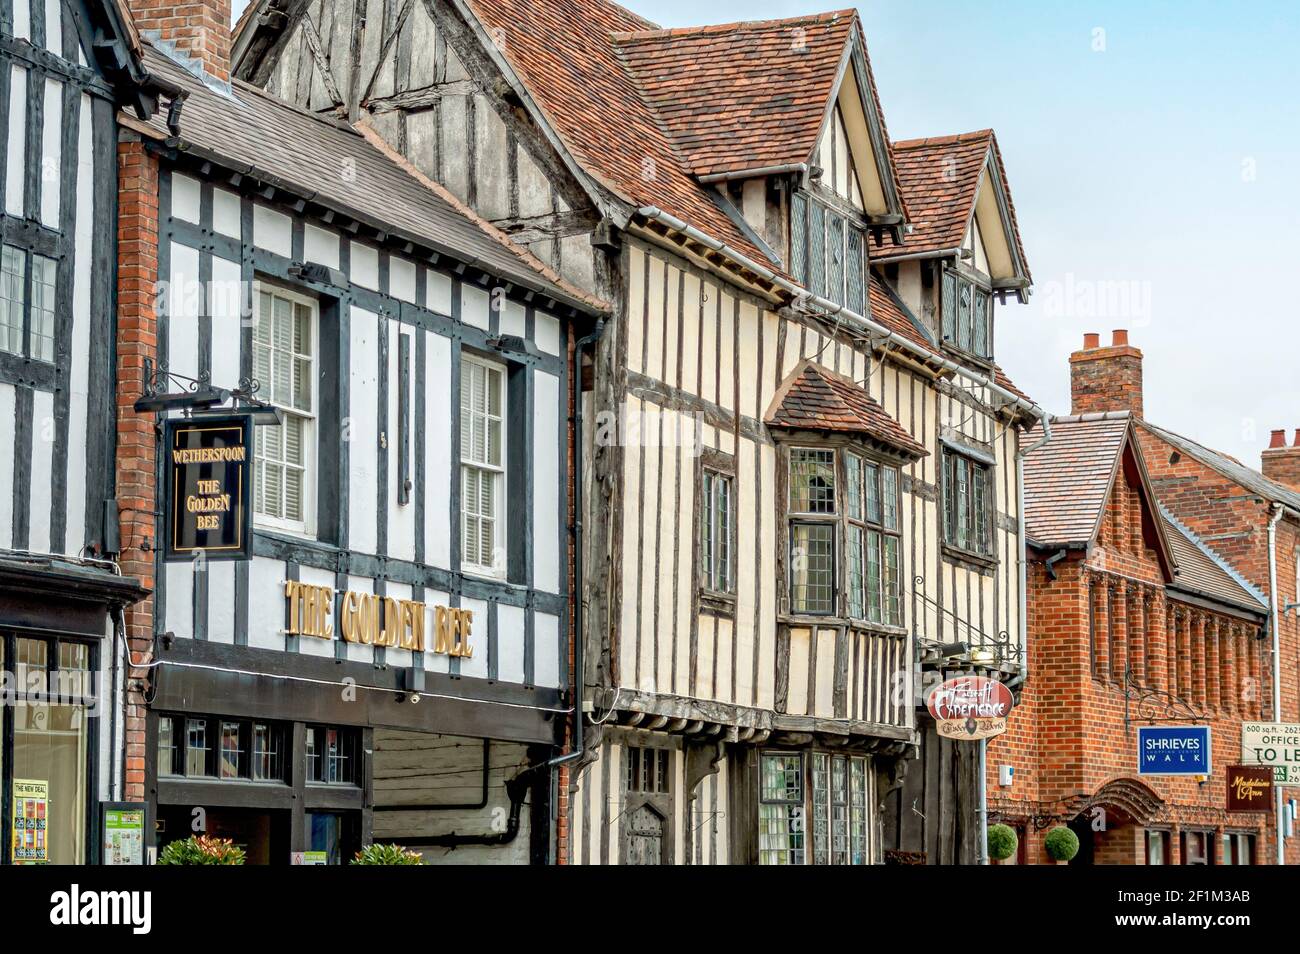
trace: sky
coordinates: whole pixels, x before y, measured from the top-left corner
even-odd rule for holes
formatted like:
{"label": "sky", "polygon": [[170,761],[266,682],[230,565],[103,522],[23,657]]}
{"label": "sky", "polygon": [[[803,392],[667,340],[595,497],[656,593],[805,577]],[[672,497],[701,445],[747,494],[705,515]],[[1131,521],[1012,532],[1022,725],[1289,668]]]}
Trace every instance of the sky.
{"label": "sky", "polygon": [[[1029,305],[1008,302],[997,314],[997,358],[1020,388],[1052,413],[1069,413],[1069,354],[1080,347],[1084,333],[1126,328],[1144,354],[1146,418],[1257,466],[1272,428],[1300,429],[1300,283],[1294,283],[1300,214],[1300,3],[1272,2],[994,0],[990,2],[879,0],[859,7],[890,136],[896,140],[994,127],[1002,151],[1035,289]],[[625,5],[665,27],[784,17],[836,8],[834,0],[626,0]]]}

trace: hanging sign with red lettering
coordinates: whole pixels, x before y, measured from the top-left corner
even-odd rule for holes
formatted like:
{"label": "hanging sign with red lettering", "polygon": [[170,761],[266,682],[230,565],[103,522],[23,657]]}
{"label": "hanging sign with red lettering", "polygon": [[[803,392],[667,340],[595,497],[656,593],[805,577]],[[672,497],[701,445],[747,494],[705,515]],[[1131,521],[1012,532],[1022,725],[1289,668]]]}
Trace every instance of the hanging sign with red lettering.
{"label": "hanging sign with red lettering", "polygon": [[984,676],[969,675],[950,678],[932,689],[927,698],[927,709],[936,722],[938,734],[942,737],[958,740],[976,740],[994,737],[1006,731],[1008,716],[1015,703],[1011,691],[1001,683]]}
{"label": "hanging sign with red lettering", "polygon": [[253,426],[250,414],[227,417],[201,417],[166,420],[164,427],[164,476],[167,499],[164,556],[168,561],[184,561],[201,557],[208,560],[242,560],[251,557],[250,521],[253,448]]}

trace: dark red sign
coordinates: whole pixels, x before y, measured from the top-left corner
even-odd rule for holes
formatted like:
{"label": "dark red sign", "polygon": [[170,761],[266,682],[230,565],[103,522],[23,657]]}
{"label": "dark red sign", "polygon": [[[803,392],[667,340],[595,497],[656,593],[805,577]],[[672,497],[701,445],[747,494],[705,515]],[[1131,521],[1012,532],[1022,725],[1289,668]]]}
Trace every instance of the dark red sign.
{"label": "dark red sign", "polygon": [[1226,771],[1226,810],[1230,812],[1267,812],[1271,810],[1274,769],[1269,766],[1252,766],[1230,765]]}
{"label": "dark red sign", "polygon": [[1011,691],[1003,684],[984,676],[968,675],[949,679],[934,688],[927,697],[927,708],[932,717],[939,721],[977,719],[1005,719],[1012,709],[1014,702]]}

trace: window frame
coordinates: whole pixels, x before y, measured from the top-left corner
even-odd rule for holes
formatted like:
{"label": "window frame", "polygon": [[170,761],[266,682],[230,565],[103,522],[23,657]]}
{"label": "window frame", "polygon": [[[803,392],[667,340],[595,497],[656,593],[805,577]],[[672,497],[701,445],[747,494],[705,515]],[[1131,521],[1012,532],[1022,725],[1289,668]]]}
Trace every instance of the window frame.
{"label": "window frame", "polygon": [[[847,620],[855,626],[897,632],[905,629],[902,483],[903,469],[900,463],[849,440],[815,442],[795,439],[784,446],[781,461],[786,479],[782,503],[786,540],[786,563],[784,600],[788,616]],[[795,528],[804,525],[832,527],[831,610],[819,611],[798,605],[795,598]],[[833,513],[795,511],[792,505],[794,486],[792,471],[793,456],[796,451],[830,452],[835,482]],[[876,581],[878,618],[873,618],[870,561],[873,534],[879,541]],[[855,538],[861,537],[862,613],[855,604]],[[895,563],[892,593],[889,588],[886,557],[888,540],[894,541]],[[873,471],[878,514],[873,518],[866,484]],[[893,491],[893,526],[887,522],[886,489],[891,482]],[[850,475],[850,458],[858,461],[857,482]],[[858,488],[856,513],[851,492],[855,482]]]}
{"label": "window frame", "polygon": [[[17,304],[20,313],[17,325],[8,324],[0,328],[0,355],[6,355],[15,360],[28,360],[50,368],[57,366],[59,350],[58,286],[59,282],[60,258],[37,249],[7,241],[0,241],[0,262],[5,249],[18,254],[23,270],[20,277],[21,299],[16,302],[8,298],[10,305]],[[37,310],[35,297],[37,292],[36,269],[37,259],[52,271],[53,282],[38,284],[48,289],[51,298],[47,307],[40,310],[49,314],[49,335],[39,335],[42,341],[48,340],[50,357],[35,353],[33,344],[37,334],[36,314]],[[9,349],[3,340],[12,330],[17,332],[19,343],[18,350]],[[0,264],[0,281],[4,281],[4,274]]]}
{"label": "window frame", "polygon": [[[157,716],[154,734],[151,745],[156,777],[161,780],[207,783],[225,785],[249,784],[287,786],[291,784],[290,773],[292,756],[292,723],[269,719],[204,713],[160,712]],[[266,727],[274,744],[274,760],[279,774],[265,777],[259,773],[254,746],[258,727]],[[190,750],[189,727],[191,723],[201,724],[204,732],[203,765],[202,775],[189,772]],[[238,751],[235,775],[223,774],[225,751],[225,730],[227,726],[235,726]],[[162,740],[164,725],[170,725],[170,766],[164,764]]]}
{"label": "window frame", "polygon": [[[478,366],[498,373],[500,409],[499,415],[491,415],[485,410],[485,418],[498,417],[500,441],[500,464],[496,465],[467,459],[464,454],[465,441],[463,431],[457,449],[457,480],[460,488],[459,509],[459,566],[465,574],[499,580],[506,579],[509,567],[507,523],[509,519],[508,499],[509,485],[508,473],[509,461],[509,365],[471,352],[462,351],[460,358],[461,364],[460,392],[457,396],[456,415],[462,415],[465,383],[465,370],[467,366]],[[491,566],[465,560],[466,531],[465,489],[466,467],[494,474],[493,546],[494,562]]]}
{"label": "window frame", "polygon": [[[942,469],[940,477],[940,490],[942,509],[942,538],[945,551],[963,558],[990,565],[997,564],[995,477],[996,466],[978,458],[977,452],[952,445],[945,441],[941,441],[940,465]],[[960,513],[957,508],[960,499],[954,499],[951,508],[949,501],[957,491],[959,463],[965,465],[967,475],[966,492],[966,505]],[[981,476],[980,482],[983,488],[983,518],[980,520],[980,506],[975,492],[977,471]],[[967,542],[963,543],[958,539],[959,519],[965,518]],[[969,545],[973,535],[975,546]],[[982,533],[984,546],[980,547]]]}
{"label": "window frame", "polygon": [[[846,204],[835,202],[806,190],[797,190],[792,193],[789,209],[789,236],[792,273],[799,283],[814,294],[824,297],[864,317],[870,317],[870,300],[868,287],[870,279],[870,235],[860,213]],[[850,280],[860,280],[861,294],[850,294]],[[833,225],[839,225],[839,234],[837,242],[830,241]],[[841,253],[839,262],[833,265],[831,252],[837,248]],[[820,225],[820,239],[815,241],[813,234],[814,223]],[[829,287],[833,277],[838,288]]]}
{"label": "window frame", "polygon": [[[945,265],[940,267],[938,286],[939,324],[939,337],[942,347],[983,366],[992,366],[995,354],[995,306],[993,288],[988,277],[960,265],[954,267]],[[959,312],[958,305],[960,292],[969,288],[972,297],[965,327],[967,344],[961,344],[963,327],[958,320]],[[980,300],[984,301],[985,311],[983,325],[985,346],[983,352],[975,347],[977,327],[975,321]],[[952,299],[949,305],[948,290],[950,281],[952,285]]]}
{"label": "window frame", "polygon": [[[840,752],[822,748],[797,751],[761,749],[758,753],[758,785],[757,800],[760,830],[759,865],[764,864],[761,837],[764,805],[786,809],[785,818],[788,826],[791,816],[788,810],[796,806],[801,810],[802,848],[790,848],[788,840],[785,847],[765,850],[783,852],[792,860],[799,853],[797,864],[809,866],[835,865],[862,866],[872,865],[872,809],[870,789],[871,758],[865,754]],[[764,795],[764,772],[768,759],[799,759],[800,800],[771,798]],[[835,774],[837,763],[843,763],[843,802],[836,801]],[[838,853],[835,846],[839,821],[836,817],[836,807],[843,807],[843,851]],[[825,761],[825,803],[818,802],[818,764]],[[861,768],[861,792],[854,792],[854,766]],[[855,836],[854,810],[859,806],[862,812],[860,833]],[[819,821],[825,821],[824,831],[818,828]],[[819,837],[824,837],[825,844],[819,847]],[[835,861],[838,854],[844,859]]]}
{"label": "window frame", "polygon": [[[698,484],[701,521],[699,540],[700,553],[698,571],[699,587],[703,596],[733,599],[736,592],[736,550],[737,532],[736,481],[734,473],[723,469],[710,462],[702,465]],[[727,522],[720,536],[716,521],[717,510],[713,503],[718,483],[726,486],[728,495]],[[719,586],[718,570],[711,560],[711,544],[725,544],[726,552],[724,571],[725,577]]]}
{"label": "window frame", "polygon": [[[263,292],[286,299],[292,304],[306,305],[311,312],[308,326],[311,387],[311,411],[304,411],[276,401],[267,393],[259,394],[259,398],[276,407],[285,415],[290,415],[304,420],[302,500],[302,521],[266,514],[260,511],[258,488],[254,486],[253,499],[254,527],[315,539],[317,531],[317,497],[320,474],[319,461],[319,414],[321,318],[321,303],[319,299],[279,284],[258,279],[253,282],[252,298],[253,304],[252,359],[256,368],[257,326],[261,319],[260,302]],[[282,427],[286,425],[259,424],[255,431],[255,471],[262,460],[260,439],[263,428]],[[290,466],[276,460],[281,467]],[[258,382],[270,388],[269,382]]]}

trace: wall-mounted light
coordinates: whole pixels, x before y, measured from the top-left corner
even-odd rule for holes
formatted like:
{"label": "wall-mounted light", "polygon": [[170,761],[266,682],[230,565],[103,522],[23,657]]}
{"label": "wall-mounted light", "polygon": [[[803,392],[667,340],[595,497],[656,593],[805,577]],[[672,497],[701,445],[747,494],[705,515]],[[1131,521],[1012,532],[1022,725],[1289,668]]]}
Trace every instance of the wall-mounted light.
{"label": "wall-mounted light", "polygon": [[487,339],[487,345],[491,348],[504,354],[513,354],[526,356],[532,358],[541,358],[541,353],[532,342],[520,336],[514,335],[501,335]]}

